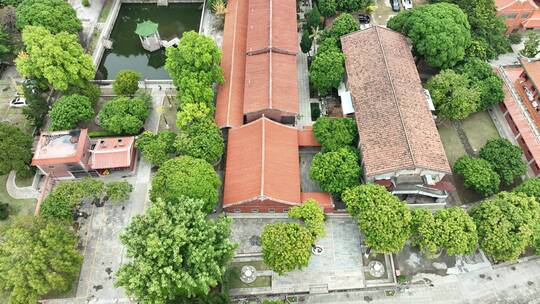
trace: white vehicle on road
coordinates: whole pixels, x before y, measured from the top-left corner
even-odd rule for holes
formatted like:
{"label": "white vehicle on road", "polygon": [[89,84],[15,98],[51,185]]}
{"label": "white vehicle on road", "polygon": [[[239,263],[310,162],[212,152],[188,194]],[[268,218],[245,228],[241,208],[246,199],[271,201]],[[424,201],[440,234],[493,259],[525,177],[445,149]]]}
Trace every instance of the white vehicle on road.
{"label": "white vehicle on road", "polygon": [[412,0],[402,0],[402,4],[404,9],[407,10],[412,8],[413,6]]}

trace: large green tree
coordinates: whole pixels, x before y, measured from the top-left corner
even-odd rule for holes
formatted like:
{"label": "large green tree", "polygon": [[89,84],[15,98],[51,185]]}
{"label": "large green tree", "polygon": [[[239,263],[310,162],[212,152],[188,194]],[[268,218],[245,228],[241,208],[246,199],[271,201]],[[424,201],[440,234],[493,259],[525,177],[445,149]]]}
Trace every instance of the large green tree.
{"label": "large green tree", "polygon": [[164,162],[173,157],[175,150],[174,143],[176,139],[176,134],[171,131],[162,131],[155,134],[150,131],[145,131],[138,137],[135,144],[137,149],[139,149],[142,153],[142,158],[149,162],[158,166],[161,166]]}
{"label": "large green tree", "polygon": [[464,119],[479,108],[480,104],[480,91],[476,88],[471,87],[469,78],[465,75],[459,74],[452,70],[444,70],[428,81],[426,86],[430,93],[438,115],[445,118],[455,120],[460,120]]}
{"label": "large green tree", "polygon": [[461,156],[455,163],[452,170],[463,177],[465,187],[471,189],[484,196],[490,196],[498,192],[500,183],[500,178],[494,170],[489,162],[483,159],[466,156]]}
{"label": "large green tree", "polygon": [[385,187],[375,184],[364,184],[347,189],[343,192],[342,197],[343,202],[345,203],[350,214],[358,219],[360,230],[365,234],[365,244],[377,252],[392,253],[400,251],[411,234],[411,228],[412,216],[410,211],[405,203],[399,201],[399,199],[387,191]]}
{"label": "large green tree", "polygon": [[287,272],[297,269],[302,269],[308,265],[311,254],[311,247],[314,240],[312,235],[307,228],[297,223],[276,223],[272,224],[267,224],[264,228],[261,238],[262,242],[262,251],[265,264],[269,266],[272,270],[281,275]]}
{"label": "large green tree", "polygon": [[191,125],[180,130],[175,143],[176,150],[179,155],[186,155],[205,160],[211,164],[215,164],[220,161],[224,151],[225,145],[218,126],[212,121],[204,122]]}
{"label": "large green tree", "polygon": [[77,237],[75,233],[70,227],[55,221],[48,221],[38,217],[19,217],[3,229],[0,244],[0,289],[9,293],[9,304],[20,304],[37,303],[41,296],[54,292],[64,292],[68,291],[76,279],[82,263],[82,257],[77,248]]}
{"label": "large green tree", "polygon": [[483,111],[491,106],[504,101],[503,82],[493,70],[492,66],[486,62],[477,58],[470,58],[465,62],[457,67],[456,66],[456,71],[467,76],[471,82],[471,86],[479,91],[480,95],[480,102],[477,111]]}
{"label": "large green tree", "polygon": [[368,6],[373,4],[375,2],[372,0],[338,0],[337,3],[337,8],[339,11],[350,12],[355,12],[357,11],[366,9]]}
{"label": "large green tree", "polygon": [[468,48],[471,42],[470,28],[467,17],[459,7],[455,5],[446,3],[441,3],[429,5],[417,6],[411,9],[403,11],[388,21],[388,27],[402,33],[410,38],[413,44],[413,51],[417,54],[425,58],[429,65],[436,68],[451,68],[464,58],[466,49]]}
{"label": "large green tree", "polygon": [[70,221],[73,217],[73,210],[77,208],[82,202],[83,198],[96,198],[100,197],[104,189],[104,182],[98,179],[84,178],[80,180],[65,181],[58,184],[44,200],[40,207],[40,216],[47,219],[55,220]]}
{"label": "large green tree", "polygon": [[485,146],[480,149],[480,157],[488,161],[494,170],[499,176],[502,182],[508,185],[513,183],[516,178],[526,173],[527,168],[522,159],[523,153],[519,146],[514,145],[508,140],[504,138],[497,139],[492,139],[487,142]]}
{"label": "large green tree", "polygon": [[221,180],[210,164],[202,159],[198,159],[188,156],[181,156],[167,161],[160,167],[152,180],[151,198],[154,202],[157,198],[161,198],[166,201],[170,201],[181,196],[186,196],[202,200],[204,203],[203,211],[210,213],[216,205],[218,201],[218,188],[221,184]]}
{"label": "large green tree", "polygon": [[177,47],[166,48],[166,57],[165,67],[173,80],[174,85],[177,87],[179,99],[184,103],[191,102],[204,102],[213,108],[213,103],[214,91],[212,85],[215,83],[222,83],[224,79],[222,70],[220,66],[221,56],[221,52],[211,37],[201,35],[193,31],[189,31],[184,33]]}
{"label": "large green tree", "polygon": [[33,127],[40,129],[44,126],[46,116],[49,110],[49,105],[44,97],[39,92],[35,91],[31,88],[23,86],[23,91],[27,106],[22,109],[22,112]]}
{"label": "large green tree", "polygon": [[206,295],[221,282],[221,278],[225,271],[225,266],[233,256],[235,245],[229,240],[230,234],[230,220],[223,217],[212,219],[206,219],[206,213],[203,209],[204,202],[181,196],[170,202],[159,199],[154,202],[144,215],[136,216],[120,237],[122,243],[126,245],[130,261],[120,267],[116,275],[115,286],[124,287],[128,295],[133,297],[142,303],[169,303],[177,297],[194,297],[200,295]]}
{"label": "large green tree", "polygon": [[91,56],[85,53],[83,49],[79,43],[76,35],[63,32],[56,34],[52,34],[46,29],[42,27],[28,26],[23,31],[22,38],[25,48],[25,52],[21,52],[15,62],[19,73],[28,78],[44,79],[54,88],[60,90],[66,90],[70,85],[77,86],[81,86],[94,77],[95,73]]}
{"label": "large green tree", "polygon": [[540,202],[540,178],[528,178],[519,185],[512,190],[512,192],[518,193],[522,193],[535,198]]}
{"label": "large green tree", "polygon": [[352,118],[334,118],[323,116],[318,118],[313,127],[313,133],[317,140],[322,146],[324,151],[334,151],[338,149],[353,146],[355,145],[358,135],[356,124]]}
{"label": "large green tree", "polygon": [[462,254],[469,254],[475,251],[478,240],[478,237],[475,224],[471,217],[461,208],[457,207],[450,208],[439,210],[434,216],[430,211],[423,209],[412,209],[412,235],[413,243],[418,246],[421,250],[429,255],[435,254],[439,249],[445,249],[449,255]]}
{"label": "large green tree", "polygon": [[9,55],[13,54],[12,53],[13,47],[13,41],[12,41],[10,36],[6,30],[5,31],[4,25],[0,26],[0,59],[4,59],[2,60],[8,59]]}
{"label": "large green tree", "polygon": [[332,89],[337,89],[345,73],[344,63],[345,57],[343,53],[338,49],[329,48],[323,52],[319,49],[309,68],[309,79],[311,84],[318,90],[320,95],[326,95],[330,94]]}
{"label": "large green tree", "polygon": [[478,57],[483,60],[494,59],[497,55],[505,53],[510,50],[510,45],[505,34],[507,29],[503,17],[497,16],[495,1],[491,0],[431,0],[431,2],[448,2],[458,5],[464,11],[468,18],[472,33],[472,46],[477,46],[472,50],[467,50],[468,56]]}
{"label": "large green tree", "polygon": [[75,34],[82,30],[82,22],[77,18],[75,9],[68,2],[61,0],[24,0],[21,4],[17,6],[16,15],[16,21],[17,27],[21,30],[28,26],[42,26],[54,34],[62,32],[72,33]]}
{"label": "large green tree", "polygon": [[496,262],[514,261],[523,253],[527,246],[534,244],[538,252],[538,244],[539,237],[538,230],[540,215],[540,205],[534,198],[521,193],[515,193],[501,192],[492,198],[484,201],[474,207],[470,212],[477,226],[480,246],[482,250]]}
{"label": "large green tree", "polygon": [[341,13],[333,22],[329,34],[334,37],[338,39],[342,36],[359,30],[360,26],[358,20],[352,15],[348,13]]}
{"label": "large green tree", "polygon": [[146,119],[150,115],[151,99],[150,95],[145,95],[132,98],[121,96],[107,102],[101,109],[98,115],[100,126],[106,130],[115,134],[129,134],[131,135],[139,133]]}
{"label": "large green tree", "polygon": [[204,103],[200,102],[196,102],[194,103],[190,103],[182,104],[180,111],[178,111],[176,119],[176,125],[180,130],[189,128],[192,125],[197,125],[195,124],[214,122],[213,113],[213,109]]}
{"label": "large green tree", "polygon": [[314,239],[325,235],[325,223],[324,225],[325,217],[324,212],[322,208],[316,200],[312,199],[308,199],[301,205],[292,207],[288,212],[288,217],[302,220],[306,227],[311,233]]}
{"label": "large green tree", "polygon": [[309,173],[310,178],[320,183],[320,185],[323,191],[338,194],[350,187],[357,185],[359,181],[361,170],[358,160],[357,152],[350,148],[342,148],[337,150],[324,153],[317,153],[313,159]]}
{"label": "large green tree", "polygon": [[320,11],[321,15],[325,16],[326,17],[330,17],[336,14],[338,0],[319,0],[318,3],[318,7]]}
{"label": "large green tree", "polygon": [[94,113],[91,102],[87,97],[79,95],[70,95],[68,96],[64,96],[60,98],[53,104],[51,109],[49,112],[49,116],[51,120],[50,129],[54,131],[61,130],[67,130],[75,128],[79,122],[91,119]]}
{"label": "large green tree", "polygon": [[25,133],[16,127],[5,123],[0,122],[0,175],[8,174],[11,170],[15,170],[19,173],[23,174],[28,170],[32,157],[32,149],[33,139],[31,135]]}
{"label": "large green tree", "polygon": [[519,54],[526,57],[533,58],[540,52],[540,34],[539,36],[537,32],[529,31],[526,35],[526,40],[524,44],[524,48],[519,52]]}
{"label": "large green tree", "polygon": [[118,95],[125,95],[129,96],[133,95],[137,92],[139,88],[138,83],[140,81],[141,77],[140,73],[132,70],[122,70],[119,71],[113,84],[113,88],[114,92]]}

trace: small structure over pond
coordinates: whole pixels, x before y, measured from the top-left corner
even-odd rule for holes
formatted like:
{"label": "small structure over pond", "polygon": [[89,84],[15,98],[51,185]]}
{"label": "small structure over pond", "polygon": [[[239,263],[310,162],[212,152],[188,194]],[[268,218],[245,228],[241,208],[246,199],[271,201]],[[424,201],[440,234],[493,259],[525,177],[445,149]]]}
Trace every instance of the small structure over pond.
{"label": "small structure over pond", "polygon": [[135,32],[139,37],[143,47],[146,51],[153,52],[159,50],[161,47],[161,39],[158,30],[158,24],[148,20],[141,23],[138,23]]}

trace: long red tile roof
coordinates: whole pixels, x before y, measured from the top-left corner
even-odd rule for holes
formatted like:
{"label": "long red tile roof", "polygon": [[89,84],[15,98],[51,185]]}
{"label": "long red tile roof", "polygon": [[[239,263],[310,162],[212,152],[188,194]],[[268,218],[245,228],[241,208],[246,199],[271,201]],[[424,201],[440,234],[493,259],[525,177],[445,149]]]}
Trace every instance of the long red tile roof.
{"label": "long red tile roof", "polygon": [[229,131],[224,189],[223,206],[228,207],[246,202],[257,200],[269,200],[292,205],[297,204],[301,201],[300,188],[300,175],[298,137],[298,130],[273,121],[264,117],[238,128],[234,128]]}
{"label": "long red tile roof", "polygon": [[434,120],[428,106],[416,67],[406,38],[401,34],[379,26],[373,27],[341,37],[343,50],[346,56],[346,66],[349,88],[352,94],[360,141],[360,146],[366,177],[407,169],[426,169],[446,173],[451,172]]}
{"label": "long red tile roof", "polygon": [[235,127],[243,125],[243,114],[245,75],[247,29],[248,11],[247,0],[229,0],[227,6],[228,12],[225,19],[223,42],[222,43],[222,57],[221,66],[224,72],[224,83],[218,87],[215,119],[219,127]]}
{"label": "long red tile roof", "polygon": [[228,12],[226,16],[222,49],[222,67],[224,71],[225,84],[219,86],[216,104],[216,122],[221,127],[236,127],[242,125],[244,114],[254,113],[272,110],[294,115],[298,113],[298,90],[296,81],[296,54],[298,50],[298,40],[296,18],[296,2],[292,0],[230,0],[228,4]]}

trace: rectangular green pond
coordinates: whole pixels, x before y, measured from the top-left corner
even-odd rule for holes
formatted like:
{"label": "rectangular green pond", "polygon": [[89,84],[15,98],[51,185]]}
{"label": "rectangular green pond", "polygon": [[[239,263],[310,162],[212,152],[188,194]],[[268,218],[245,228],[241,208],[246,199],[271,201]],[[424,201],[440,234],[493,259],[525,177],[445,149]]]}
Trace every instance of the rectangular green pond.
{"label": "rectangular green pond", "polygon": [[170,40],[176,37],[181,38],[183,33],[192,30],[198,32],[202,9],[202,3],[186,3],[170,4],[166,6],[158,6],[154,4],[145,4],[123,3],[119,11],[110,38],[113,42],[112,49],[105,50],[95,79],[114,79],[119,70],[130,69],[138,71],[144,79],[170,79],[164,68],[165,58],[165,48],[151,53],[144,50],[138,36],[134,33],[138,23],[148,20],[159,24],[158,30],[162,40]]}

